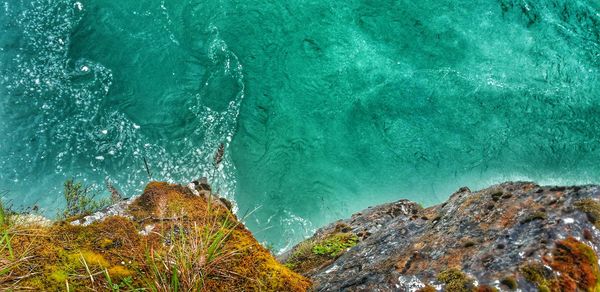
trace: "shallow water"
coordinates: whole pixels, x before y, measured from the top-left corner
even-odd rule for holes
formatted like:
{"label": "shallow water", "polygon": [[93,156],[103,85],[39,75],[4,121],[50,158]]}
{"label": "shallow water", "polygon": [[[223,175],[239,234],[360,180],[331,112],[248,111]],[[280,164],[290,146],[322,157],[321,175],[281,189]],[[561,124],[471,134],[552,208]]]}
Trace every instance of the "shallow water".
{"label": "shallow water", "polygon": [[[219,192],[236,202],[239,211],[258,238],[282,250],[324,224],[375,204],[407,197],[426,205],[440,202],[460,186],[478,188],[508,179],[533,180],[543,183],[575,184],[600,182],[600,2],[596,0],[368,1],[277,1],[128,1],[4,0],[0,9],[0,188],[7,191],[3,198],[16,206],[38,205],[50,216],[64,203],[61,194],[62,182],[70,176],[85,181],[104,193],[107,180],[129,196],[137,194],[150,179],[184,182],[207,175]],[[214,167],[214,153],[223,142],[226,152],[220,167]]]}

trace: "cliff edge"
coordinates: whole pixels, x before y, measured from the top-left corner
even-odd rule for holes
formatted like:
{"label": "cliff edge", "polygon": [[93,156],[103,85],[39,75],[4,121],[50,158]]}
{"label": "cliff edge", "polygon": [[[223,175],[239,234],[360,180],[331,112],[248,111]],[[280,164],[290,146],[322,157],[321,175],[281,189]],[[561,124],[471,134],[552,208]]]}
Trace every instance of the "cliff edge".
{"label": "cliff edge", "polygon": [[474,193],[465,187],[454,193],[445,203],[425,209],[415,203],[404,200],[367,209],[346,220],[341,220],[319,230],[314,236],[298,245],[279,258],[290,268],[312,279],[315,291],[559,291],[600,291],[600,277],[597,254],[600,240],[600,188],[596,186],[566,187],[544,187],[528,182],[503,183]]}
{"label": "cliff edge", "polygon": [[150,183],[138,198],[120,201],[97,212],[88,212],[90,202],[71,183],[65,192],[69,198],[67,217],[53,222],[38,216],[9,213],[0,207],[0,291],[7,291],[250,291],[566,291],[600,291],[600,272],[597,255],[600,237],[600,186],[547,187],[528,182],[509,182],[474,192],[462,187],[443,204],[426,208],[406,200],[372,207],[323,228],[277,259],[258,242],[231,211],[229,202],[213,195],[207,181],[197,181],[185,186],[156,182]]}
{"label": "cliff edge", "polygon": [[67,184],[66,192],[70,217],[54,222],[36,216],[17,214],[9,214],[0,207],[0,291],[242,291],[306,291],[311,284],[308,280],[277,262],[270,252],[258,243],[252,235],[228,208],[228,202],[213,195],[208,184],[204,182],[194,182],[187,186],[156,182],[151,182],[140,196],[132,200],[124,200],[93,214],[78,214],[82,211],[89,210],[90,201],[81,190],[80,185]]}

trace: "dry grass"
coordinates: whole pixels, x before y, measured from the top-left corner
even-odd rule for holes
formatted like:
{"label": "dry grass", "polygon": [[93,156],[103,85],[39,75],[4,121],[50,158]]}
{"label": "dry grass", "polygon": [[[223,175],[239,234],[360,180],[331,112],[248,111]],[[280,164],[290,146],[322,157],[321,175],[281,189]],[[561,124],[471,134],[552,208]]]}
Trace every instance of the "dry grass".
{"label": "dry grass", "polygon": [[32,251],[33,249],[31,244],[25,246],[17,249],[13,248],[13,239],[17,236],[30,236],[38,231],[30,226],[17,224],[12,219],[12,215],[3,205],[0,201],[0,291],[21,290],[29,290],[27,286],[21,285],[22,281],[38,273],[31,264],[34,258]]}

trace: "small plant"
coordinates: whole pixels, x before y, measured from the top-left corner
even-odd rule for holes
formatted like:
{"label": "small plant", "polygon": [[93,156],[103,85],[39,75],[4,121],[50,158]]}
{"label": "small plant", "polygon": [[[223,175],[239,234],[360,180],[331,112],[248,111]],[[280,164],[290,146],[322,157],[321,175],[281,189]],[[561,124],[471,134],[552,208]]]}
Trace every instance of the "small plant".
{"label": "small plant", "polygon": [[358,242],[358,237],[351,233],[339,233],[329,237],[313,246],[312,250],[314,254],[321,255],[327,255],[331,257],[336,257],[349,248],[355,246]]}
{"label": "small plant", "polygon": [[285,266],[299,273],[306,273],[335,259],[348,249],[358,244],[359,240],[358,236],[350,232],[348,233],[336,233],[330,234],[321,239],[315,239],[307,240],[301,243],[294,249],[289,257],[286,261]]}
{"label": "small plant", "polygon": [[104,268],[103,274],[106,281],[106,285],[108,289],[109,290],[115,292],[121,291],[121,289],[123,289],[127,291],[145,291],[145,289],[141,288],[135,288],[133,285],[133,280],[131,276],[123,278],[119,284],[115,283],[110,276],[109,270],[105,269]]}
{"label": "small plant", "polygon": [[585,213],[592,224],[593,224],[598,228],[600,228],[600,202],[590,198],[586,198],[578,201],[574,203],[574,206],[578,209]]}
{"label": "small plant", "polygon": [[437,277],[437,281],[444,283],[446,291],[467,292],[472,291],[473,287],[473,280],[466,275],[461,271],[457,269],[449,269],[439,273]]}
{"label": "small plant", "polygon": [[290,256],[286,261],[285,266],[293,270],[298,271],[304,271],[309,267],[313,266],[313,262],[319,262],[319,257],[312,252],[315,243],[311,240],[307,240],[297,245]]}
{"label": "small plant", "polygon": [[77,216],[88,215],[104,208],[110,205],[110,201],[106,199],[96,200],[95,196],[92,192],[90,186],[85,186],[80,182],[75,182],[71,178],[64,183],[64,195],[67,205],[62,215],[65,218]]}
{"label": "small plant", "polygon": [[536,285],[539,291],[550,291],[549,286],[551,286],[554,280],[551,271],[547,270],[542,264],[538,263],[527,263],[520,268],[520,271],[523,277],[528,281]]}

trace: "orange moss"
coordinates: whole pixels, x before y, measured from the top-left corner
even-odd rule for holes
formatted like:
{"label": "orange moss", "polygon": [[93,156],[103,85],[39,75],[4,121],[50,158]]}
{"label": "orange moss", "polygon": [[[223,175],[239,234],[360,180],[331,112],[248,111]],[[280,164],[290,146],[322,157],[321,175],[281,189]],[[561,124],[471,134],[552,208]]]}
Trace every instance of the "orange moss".
{"label": "orange moss", "polygon": [[574,237],[570,237],[564,240],[557,241],[555,247],[550,265],[554,270],[560,272],[557,283],[560,290],[565,291],[572,291],[579,289],[586,291],[600,291],[600,273],[598,265],[598,260],[596,255],[592,248],[578,241]]}
{"label": "orange moss", "polygon": [[523,266],[520,270],[523,277],[537,286],[540,291],[587,291],[591,292],[600,291],[600,271],[596,254],[592,248],[580,242],[572,237],[566,239],[557,241],[551,257],[545,257],[544,261],[552,270],[546,268],[540,263],[529,263]]}
{"label": "orange moss", "polygon": [[464,259],[469,257],[471,253],[469,249],[466,249],[462,248],[460,249],[454,249],[450,250],[437,260],[437,264],[446,267],[458,267],[462,266]]}

